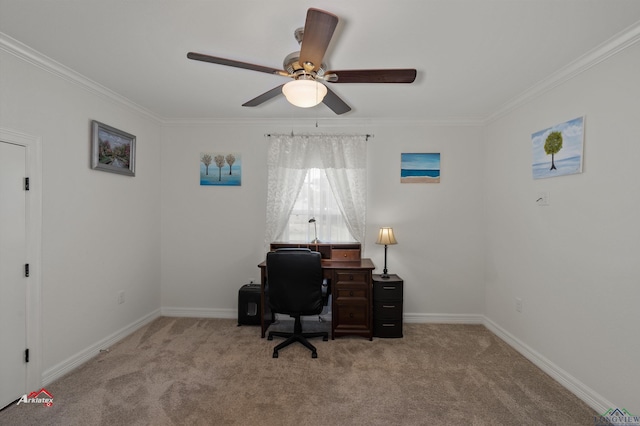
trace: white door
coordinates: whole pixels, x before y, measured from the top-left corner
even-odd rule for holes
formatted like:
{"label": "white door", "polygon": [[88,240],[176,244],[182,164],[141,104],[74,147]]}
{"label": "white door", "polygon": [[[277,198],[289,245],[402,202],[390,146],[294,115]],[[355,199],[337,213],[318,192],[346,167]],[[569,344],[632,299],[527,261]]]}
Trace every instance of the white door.
{"label": "white door", "polygon": [[27,255],[26,234],[26,195],[24,181],[26,174],[26,150],[24,146],[0,141],[0,408],[4,407],[26,393],[27,365],[25,361],[26,334],[27,279],[25,275],[25,267]]}

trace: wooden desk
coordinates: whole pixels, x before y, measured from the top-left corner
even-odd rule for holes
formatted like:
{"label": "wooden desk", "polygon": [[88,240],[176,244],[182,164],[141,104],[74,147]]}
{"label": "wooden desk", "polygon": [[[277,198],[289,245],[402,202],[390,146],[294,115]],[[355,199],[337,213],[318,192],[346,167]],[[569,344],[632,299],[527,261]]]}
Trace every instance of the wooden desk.
{"label": "wooden desk", "polygon": [[[358,335],[372,339],[373,335],[372,316],[372,272],[375,267],[371,259],[363,258],[349,261],[340,260],[322,259],[323,276],[330,281],[332,300],[332,313],[331,338],[344,335]],[[267,282],[266,261],[262,261],[259,265],[261,272],[261,337],[264,338],[267,329],[274,320],[274,316],[269,307],[265,287]]]}

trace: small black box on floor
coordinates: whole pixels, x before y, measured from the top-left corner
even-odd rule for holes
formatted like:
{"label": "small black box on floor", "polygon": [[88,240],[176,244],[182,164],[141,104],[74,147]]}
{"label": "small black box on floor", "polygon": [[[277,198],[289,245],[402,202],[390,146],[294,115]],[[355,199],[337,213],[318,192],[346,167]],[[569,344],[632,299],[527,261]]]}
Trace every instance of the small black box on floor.
{"label": "small black box on floor", "polygon": [[240,288],[238,298],[238,325],[261,325],[260,284],[245,284]]}

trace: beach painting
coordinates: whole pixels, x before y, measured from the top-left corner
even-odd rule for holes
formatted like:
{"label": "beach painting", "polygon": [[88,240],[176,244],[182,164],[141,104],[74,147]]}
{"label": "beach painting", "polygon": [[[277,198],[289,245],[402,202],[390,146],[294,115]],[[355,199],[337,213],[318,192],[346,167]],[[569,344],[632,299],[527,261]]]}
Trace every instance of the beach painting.
{"label": "beach painting", "polygon": [[584,129],[584,117],[579,117],[531,134],[533,152],[532,169],[533,178],[537,179],[582,173],[583,159]]}
{"label": "beach painting", "polygon": [[401,153],[401,183],[440,183],[440,153]]}
{"label": "beach painting", "polygon": [[237,153],[200,153],[200,186],[241,186],[241,155]]}

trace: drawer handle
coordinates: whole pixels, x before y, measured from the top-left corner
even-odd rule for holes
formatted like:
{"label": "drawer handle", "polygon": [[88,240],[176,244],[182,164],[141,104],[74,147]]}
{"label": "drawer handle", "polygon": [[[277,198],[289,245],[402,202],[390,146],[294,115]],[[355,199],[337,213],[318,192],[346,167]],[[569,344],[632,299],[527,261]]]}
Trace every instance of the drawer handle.
{"label": "drawer handle", "polygon": [[397,306],[393,305],[384,305],[381,307],[386,308],[394,308]]}
{"label": "drawer handle", "polygon": [[351,294],[349,295],[353,297],[354,296],[354,292],[352,291],[351,290],[349,294]]}
{"label": "drawer handle", "polygon": [[350,318],[354,318],[354,314],[352,313],[350,313],[349,316]]}
{"label": "drawer handle", "polygon": [[349,280],[353,281],[354,278],[353,275],[350,275],[349,278]]}
{"label": "drawer handle", "polygon": [[386,290],[395,290],[395,287],[393,286],[383,286],[383,289]]}
{"label": "drawer handle", "polygon": [[393,327],[396,325],[394,324],[382,324],[383,327]]}
{"label": "drawer handle", "polygon": [[343,256],[344,257],[346,258],[348,256],[347,253],[344,253]]}

